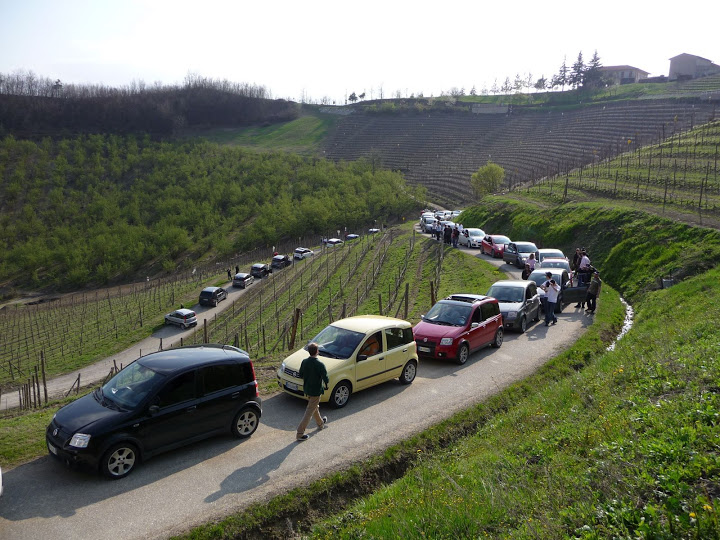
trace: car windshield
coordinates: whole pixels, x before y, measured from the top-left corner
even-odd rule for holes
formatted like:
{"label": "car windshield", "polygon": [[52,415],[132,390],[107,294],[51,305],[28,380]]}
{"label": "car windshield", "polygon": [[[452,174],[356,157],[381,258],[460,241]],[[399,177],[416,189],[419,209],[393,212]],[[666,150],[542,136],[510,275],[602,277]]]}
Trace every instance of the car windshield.
{"label": "car windshield", "polygon": [[523,301],[524,297],[524,288],[522,287],[498,286],[492,285],[488,292],[488,296],[491,296],[495,298],[500,302],[511,303],[518,303]]}
{"label": "car windshield", "polygon": [[551,279],[556,279],[554,278],[547,278],[544,272],[532,272],[528,278],[529,280],[533,281],[538,285],[542,285],[546,280]]}
{"label": "car windshield", "polygon": [[510,239],[508,237],[504,236],[493,236],[492,239],[494,244],[506,244],[510,243]]}
{"label": "car windshield", "polygon": [[[365,336],[364,333],[349,330],[330,325],[323,330],[310,341],[317,343],[319,347],[319,355],[334,358],[341,358],[345,359],[350,357]],[[304,348],[307,350],[307,344]]]}
{"label": "car windshield", "polygon": [[134,362],[122,370],[107,383],[102,388],[102,394],[103,398],[107,399],[125,409],[133,409],[144,400],[148,393],[160,383],[165,377],[146,367],[138,362]]}
{"label": "car windshield", "polygon": [[558,250],[556,251],[550,251],[540,252],[540,257],[544,259],[547,258],[564,258],[564,254],[560,251]]}
{"label": "car windshield", "polygon": [[461,305],[446,303],[436,303],[425,316],[423,320],[428,323],[455,326],[464,326],[467,322],[470,316],[472,309],[472,305]]}
{"label": "car windshield", "polygon": [[467,229],[468,233],[469,236],[473,237],[484,236],[484,234],[482,230],[478,229]]}
{"label": "car windshield", "polygon": [[561,260],[544,259],[541,264],[541,267],[548,268],[562,268],[569,269],[569,264],[567,261]]}
{"label": "car windshield", "polygon": [[518,252],[523,253],[533,253],[537,251],[536,245],[528,243],[526,244],[518,243],[516,245]]}

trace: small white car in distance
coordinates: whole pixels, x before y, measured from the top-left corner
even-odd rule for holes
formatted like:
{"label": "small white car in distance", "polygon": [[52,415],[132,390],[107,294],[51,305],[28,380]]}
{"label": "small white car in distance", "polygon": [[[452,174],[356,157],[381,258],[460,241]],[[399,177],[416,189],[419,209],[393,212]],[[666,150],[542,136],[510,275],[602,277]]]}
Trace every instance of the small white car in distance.
{"label": "small white car in distance", "polygon": [[301,260],[310,257],[314,255],[314,251],[307,248],[301,247],[299,247],[294,250],[293,257],[295,259]]}
{"label": "small white car in distance", "polygon": [[165,316],[165,324],[174,324],[184,329],[197,325],[197,320],[196,313],[189,309],[182,308],[166,315]]}

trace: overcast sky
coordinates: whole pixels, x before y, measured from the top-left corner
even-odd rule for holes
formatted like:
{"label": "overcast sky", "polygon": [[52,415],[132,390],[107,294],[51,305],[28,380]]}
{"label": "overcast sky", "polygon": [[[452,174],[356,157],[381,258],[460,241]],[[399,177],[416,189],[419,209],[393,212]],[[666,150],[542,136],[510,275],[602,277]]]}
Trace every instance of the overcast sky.
{"label": "overcast sky", "polygon": [[301,100],[303,94],[316,101],[326,96],[340,104],[352,91],[377,98],[381,86],[385,97],[423,93],[436,96],[455,87],[480,91],[517,74],[552,77],[566,56],[570,67],[581,50],[587,62],[596,49],[603,65],[632,65],[656,75],[668,75],[670,57],[686,52],[720,63],[720,42],[717,38],[720,4],[717,0],[673,2],[652,2],[604,0],[600,2],[556,1],[487,2],[482,0],[450,2],[370,0],[345,4],[336,1],[148,0],[0,0],[0,73],[30,70],[38,75],[71,83],[98,83],[120,87],[133,81],[181,83],[188,73],[265,86],[274,97]]}

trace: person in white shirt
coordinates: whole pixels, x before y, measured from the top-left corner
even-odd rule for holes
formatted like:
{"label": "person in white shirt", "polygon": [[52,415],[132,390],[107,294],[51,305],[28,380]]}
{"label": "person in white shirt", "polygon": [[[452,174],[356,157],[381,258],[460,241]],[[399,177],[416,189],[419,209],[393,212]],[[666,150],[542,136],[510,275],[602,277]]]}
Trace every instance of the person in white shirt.
{"label": "person in white shirt", "polygon": [[552,272],[546,272],[546,281],[541,285],[541,289],[545,292],[546,303],[545,304],[545,326],[549,325],[551,320],[553,325],[557,323],[557,319],[554,312],[560,290],[560,286],[552,278]]}
{"label": "person in white shirt", "polygon": [[589,276],[591,272],[591,263],[589,258],[585,250],[583,250],[579,265],[578,273],[578,285],[583,285],[589,280]]}

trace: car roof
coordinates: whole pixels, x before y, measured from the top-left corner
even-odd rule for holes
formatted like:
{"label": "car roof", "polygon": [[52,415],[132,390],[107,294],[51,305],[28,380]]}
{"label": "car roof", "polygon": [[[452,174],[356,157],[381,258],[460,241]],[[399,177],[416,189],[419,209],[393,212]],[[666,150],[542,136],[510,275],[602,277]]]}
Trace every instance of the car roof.
{"label": "car roof", "polygon": [[511,242],[513,243],[517,246],[523,246],[525,247],[530,246],[534,246],[536,245],[532,242],[526,241],[518,241],[516,242]]}
{"label": "car roof", "polygon": [[541,253],[551,253],[549,252],[558,253],[563,253],[562,250],[555,248],[542,248],[538,250]]}
{"label": "car roof", "polygon": [[210,286],[203,289],[201,292],[213,292],[221,288],[219,287]]}
{"label": "car roof", "polygon": [[245,278],[249,276],[249,274],[245,273],[237,273],[236,275],[235,273],[235,278]]}
{"label": "car roof", "polygon": [[367,333],[392,327],[397,328],[411,328],[412,325],[408,322],[401,319],[376,315],[361,315],[338,320],[330,325],[357,332]]}
{"label": "car roof", "polygon": [[147,367],[158,373],[165,375],[170,375],[178,371],[182,371],[187,369],[229,360],[244,361],[249,361],[249,357],[246,352],[238,348],[227,345],[204,344],[206,345],[194,345],[169,349],[149,354],[137,360],[140,365]]}
{"label": "car roof", "polygon": [[341,242],[343,241],[338,238],[331,238],[326,241],[328,242]]}
{"label": "car roof", "polygon": [[535,283],[533,281],[525,280],[499,280],[492,284],[493,287],[497,285],[502,286],[512,287],[523,288],[527,287],[529,283]]}
{"label": "car roof", "polygon": [[542,267],[544,268],[534,270],[529,277],[536,275],[541,275],[545,276],[546,272],[550,272],[554,276],[559,275],[561,276],[565,272],[566,274],[567,270],[563,268]]}
{"label": "car roof", "polygon": [[489,236],[494,240],[495,238],[499,238],[499,237],[508,239],[508,241],[512,241],[507,236],[499,234],[490,234],[487,236]]}
{"label": "car roof", "polygon": [[277,260],[284,260],[286,256],[284,255],[276,255],[272,257],[274,258],[272,259]]}
{"label": "car roof", "polygon": [[297,251],[310,251],[310,249],[302,247],[298,247],[294,250]]}
{"label": "car roof", "polygon": [[184,315],[191,315],[189,314],[195,315],[195,312],[192,310],[186,308],[182,308],[172,312],[175,313],[176,313]]}
{"label": "car roof", "polygon": [[264,263],[256,263],[251,266],[254,268],[260,268],[266,266],[266,264]]}
{"label": "car roof", "polygon": [[461,303],[463,304],[480,302],[493,298],[488,296],[468,293],[457,293],[449,296],[442,300],[442,302],[447,302],[445,301]]}
{"label": "car roof", "polygon": [[569,261],[565,258],[553,257],[544,257],[541,264],[555,262],[560,262],[569,265]]}

